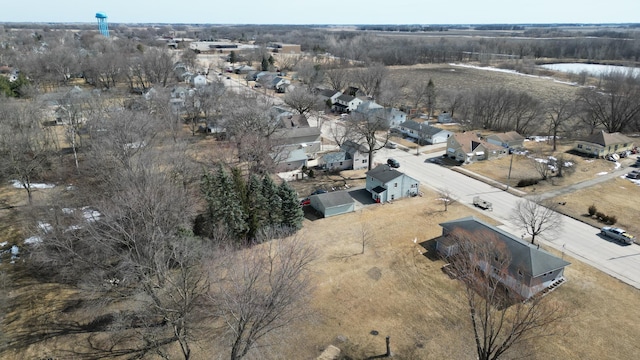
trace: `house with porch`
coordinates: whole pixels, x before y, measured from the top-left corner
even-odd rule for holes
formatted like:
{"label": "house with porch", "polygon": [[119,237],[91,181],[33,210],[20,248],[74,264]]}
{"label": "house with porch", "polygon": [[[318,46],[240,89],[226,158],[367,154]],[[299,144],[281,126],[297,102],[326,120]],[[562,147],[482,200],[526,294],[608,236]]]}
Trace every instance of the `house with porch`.
{"label": "house with porch", "polygon": [[614,133],[608,133],[603,130],[597,132],[582,140],[577,141],[575,145],[574,150],[578,152],[596,157],[603,157],[609,155],[609,154],[620,153],[634,148],[634,140],[618,132]]}
{"label": "house with porch", "polygon": [[442,236],[436,241],[436,249],[439,254],[446,259],[457,256],[461,237],[467,237],[462,241],[473,241],[479,239],[493,239],[502,254],[495,254],[495,259],[478,259],[478,266],[484,273],[497,279],[506,287],[524,299],[528,299],[542,292],[554,289],[559,285],[565,282],[564,269],[570,263],[553,255],[536,245],[530,243],[474,217],[467,217],[439,224],[442,228]]}
{"label": "house with porch", "polygon": [[360,105],[363,101],[362,99],[348,95],[344,94],[338,96],[335,103],[333,105],[332,110],[333,110],[339,113],[349,113],[357,109],[358,105]]}
{"label": "house with porch", "polygon": [[352,162],[352,169],[355,170],[368,169],[368,146],[359,144],[351,140],[346,140],[340,147],[341,151],[347,153]]}
{"label": "house with porch", "polygon": [[487,142],[479,138],[475,133],[469,132],[464,132],[462,133],[455,133],[447,139],[447,149],[446,154],[448,157],[464,163],[470,163],[475,161],[490,160],[504,156],[508,154],[508,149]]}
{"label": "house with porch", "polygon": [[524,142],[525,138],[516,131],[492,134],[486,137],[486,141],[489,143],[500,146],[504,148],[511,149],[522,149],[524,146]]}
{"label": "house with porch", "polygon": [[420,144],[434,144],[445,143],[453,133],[450,131],[438,128],[425,123],[419,123],[413,120],[409,120],[399,125],[400,131],[407,136],[420,142]]}
{"label": "house with porch", "polygon": [[366,173],[366,190],[370,192],[373,200],[379,203],[383,203],[402,198],[419,195],[419,181],[385,164],[381,164]]}

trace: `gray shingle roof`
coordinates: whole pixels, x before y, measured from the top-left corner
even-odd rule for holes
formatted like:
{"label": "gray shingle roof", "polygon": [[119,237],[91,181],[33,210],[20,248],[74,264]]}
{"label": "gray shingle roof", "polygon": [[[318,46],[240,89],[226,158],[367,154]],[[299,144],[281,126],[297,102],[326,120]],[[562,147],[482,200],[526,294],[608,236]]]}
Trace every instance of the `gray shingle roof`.
{"label": "gray shingle roof", "polygon": [[347,192],[343,191],[336,191],[334,192],[330,192],[321,194],[311,195],[310,198],[316,197],[320,203],[324,205],[325,209],[340,206],[348,205],[354,203],[353,199]]}
{"label": "gray shingle roof", "polygon": [[372,177],[377,180],[384,184],[392,180],[404,175],[404,174],[396,170],[391,168],[387,164],[382,164],[367,172],[366,175]]}
{"label": "gray shingle roof", "polygon": [[451,231],[457,228],[472,232],[487,230],[494,232],[497,236],[497,240],[505,244],[507,251],[511,257],[510,272],[514,272],[520,270],[534,277],[562,268],[571,264],[553,255],[538,247],[522,240],[502,230],[473,217],[467,217],[439,224],[444,228]]}

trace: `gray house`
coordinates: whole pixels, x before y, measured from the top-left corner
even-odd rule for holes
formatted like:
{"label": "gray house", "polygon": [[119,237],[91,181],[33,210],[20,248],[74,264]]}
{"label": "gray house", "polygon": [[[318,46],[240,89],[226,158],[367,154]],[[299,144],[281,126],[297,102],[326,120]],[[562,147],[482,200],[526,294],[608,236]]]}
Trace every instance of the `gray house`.
{"label": "gray house", "polygon": [[309,197],[311,206],[326,218],[332,216],[343,214],[355,211],[355,203],[352,197],[345,191],[336,191],[320,194],[312,195]]}
{"label": "gray house", "polygon": [[305,166],[307,166],[308,158],[303,148],[301,148],[297,145],[287,145],[283,146],[277,147],[271,155],[273,160],[276,165],[276,172],[286,172],[300,169]]}
{"label": "gray house", "polygon": [[511,290],[516,292],[524,299],[528,299],[546,289],[552,289],[565,281],[563,274],[565,268],[570,263],[553,255],[542,249],[504,231],[473,217],[467,217],[439,224],[443,229],[442,237],[438,238],[436,245],[436,249],[445,259],[458,253],[458,240],[452,234],[459,231],[470,234],[476,234],[480,237],[495,239],[508,257],[509,261],[507,269],[497,269],[495,263],[478,262],[478,267],[482,269],[484,273],[496,278]]}
{"label": "gray house", "polygon": [[317,153],[321,150],[321,133],[319,128],[313,127],[294,127],[292,128],[283,128],[276,130],[272,136],[273,141],[275,145],[298,145],[299,148],[302,148],[309,158],[315,158]]}
{"label": "gray house", "polygon": [[409,120],[399,125],[400,131],[406,135],[418,141],[422,144],[428,143],[431,144],[445,143],[447,140],[453,133],[424,123],[419,123],[412,120]]}
{"label": "gray house", "polygon": [[486,137],[486,141],[489,143],[511,149],[520,149],[524,147],[523,143],[525,139],[522,135],[515,131],[509,131],[511,132],[499,133],[493,134]]}
{"label": "gray house", "polygon": [[405,197],[414,196],[419,193],[419,181],[407,175],[389,167],[387,164],[382,164],[371,170],[366,173],[366,190],[372,194],[372,199],[379,203],[387,202]]}
{"label": "gray house", "polygon": [[348,152],[342,151],[338,151],[324,154],[318,161],[318,165],[327,170],[345,170],[352,169],[353,165],[353,160]]}
{"label": "gray house", "polygon": [[368,149],[365,145],[361,145],[351,140],[347,140],[341,145],[340,149],[348,154],[349,157],[352,161],[352,169],[355,170],[368,169]]}
{"label": "gray house", "polygon": [[338,97],[342,95],[342,92],[333,90],[325,89],[321,90],[319,90],[318,95],[320,99],[324,102],[330,101],[331,105],[332,105],[336,102]]}
{"label": "gray house", "polygon": [[354,112],[361,114],[368,118],[373,118],[377,120],[382,120],[387,127],[392,128],[397,128],[407,120],[407,114],[400,110],[395,108],[386,108],[370,100],[369,101],[365,101],[358,105]]}

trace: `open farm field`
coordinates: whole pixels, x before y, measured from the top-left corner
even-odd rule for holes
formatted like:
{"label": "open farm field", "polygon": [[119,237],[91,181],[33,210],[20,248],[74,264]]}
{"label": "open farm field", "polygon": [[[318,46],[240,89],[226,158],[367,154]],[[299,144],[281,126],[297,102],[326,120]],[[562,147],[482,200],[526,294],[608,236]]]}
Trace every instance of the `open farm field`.
{"label": "open farm field", "polygon": [[[531,76],[502,71],[485,70],[474,67],[445,64],[423,64],[411,66],[396,66],[390,67],[390,73],[392,77],[405,77],[414,81],[427,81],[432,79],[438,93],[452,91],[457,92],[475,89],[484,89],[494,87],[503,87],[511,91],[526,92],[544,102],[552,99],[570,97],[575,94],[579,87],[555,80],[549,77]],[[552,75],[551,71],[545,74]]]}

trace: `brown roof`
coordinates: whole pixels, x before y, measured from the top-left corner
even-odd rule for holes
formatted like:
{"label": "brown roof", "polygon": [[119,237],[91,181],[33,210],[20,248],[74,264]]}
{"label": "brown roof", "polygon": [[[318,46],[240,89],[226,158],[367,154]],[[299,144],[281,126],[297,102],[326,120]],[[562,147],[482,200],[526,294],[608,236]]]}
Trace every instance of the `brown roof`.
{"label": "brown roof", "polygon": [[603,130],[599,131],[601,132],[597,132],[584,139],[583,141],[605,146],[617,144],[629,143],[633,143],[633,140],[626,136],[618,132],[614,133],[607,133]]}
{"label": "brown roof", "polygon": [[503,142],[519,141],[524,140],[524,137],[515,131],[509,131],[511,132],[500,133],[494,134],[489,137],[494,137]]}
{"label": "brown roof", "polygon": [[463,133],[456,133],[453,135],[456,141],[460,144],[462,149],[465,153],[469,153],[476,149],[478,145],[482,145],[488,150],[499,150],[503,149],[502,147],[489,143],[480,139],[477,135],[472,132],[465,132]]}

